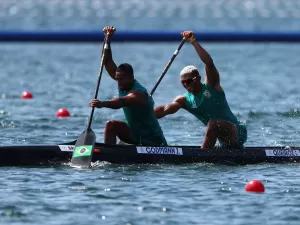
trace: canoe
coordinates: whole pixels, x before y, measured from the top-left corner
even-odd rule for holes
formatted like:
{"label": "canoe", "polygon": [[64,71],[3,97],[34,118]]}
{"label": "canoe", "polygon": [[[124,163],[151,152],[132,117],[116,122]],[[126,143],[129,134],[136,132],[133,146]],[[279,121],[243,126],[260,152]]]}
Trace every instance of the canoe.
{"label": "canoe", "polygon": [[[96,143],[92,160],[92,162],[103,161],[119,164],[132,164],[149,163],[153,164],[164,163],[178,164],[187,163],[205,163],[226,164],[241,165],[263,163],[292,163],[300,161],[300,147],[282,147],[278,146],[264,147],[247,147],[240,149],[227,149],[223,148],[205,149],[200,149],[199,146],[176,146],[160,147],[148,146],[126,145],[109,145],[101,143]],[[55,165],[69,162],[71,158],[74,149],[75,141],[54,145],[22,145],[0,146],[0,166],[13,166],[36,165]]]}

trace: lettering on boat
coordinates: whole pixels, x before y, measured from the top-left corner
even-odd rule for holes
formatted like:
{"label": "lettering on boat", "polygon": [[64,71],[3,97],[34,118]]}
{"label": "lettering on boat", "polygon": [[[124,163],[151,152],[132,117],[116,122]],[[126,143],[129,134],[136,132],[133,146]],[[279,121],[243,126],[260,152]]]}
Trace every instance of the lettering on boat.
{"label": "lettering on boat", "polygon": [[296,150],[282,149],[266,149],[265,152],[266,152],[266,156],[281,157],[299,157],[300,155],[300,150]]}
{"label": "lettering on boat", "polygon": [[183,155],[182,150],[182,148],[170,147],[152,147],[148,146],[150,147],[136,147],[137,149],[137,153],[142,154],[161,154],[166,155],[164,154],[175,155]]}
{"label": "lettering on boat", "polygon": [[73,152],[75,148],[75,146],[73,145],[58,145],[61,151],[68,151]]}

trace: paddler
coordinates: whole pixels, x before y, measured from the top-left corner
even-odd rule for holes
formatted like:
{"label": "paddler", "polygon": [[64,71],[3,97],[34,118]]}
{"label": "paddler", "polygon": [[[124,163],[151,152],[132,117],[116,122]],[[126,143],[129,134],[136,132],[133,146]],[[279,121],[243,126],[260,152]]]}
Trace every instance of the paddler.
{"label": "paddler", "polygon": [[241,148],[247,139],[247,132],[246,125],[238,120],[231,110],[226,99],[225,93],[220,84],[220,78],[219,73],[211,57],[208,53],[197,41],[193,31],[184,31],[181,36],[193,45],[197,53],[201,60],[205,65],[206,73],[205,81],[201,83],[201,76],[197,68],[192,65],[184,67],[180,73],[180,77],[182,85],[188,91],[183,95],[177,97],[172,103],[165,105],[156,107],[155,112],[157,119],[161,118],[167,115],[176,113],[180,109],[184,109],[195,116],[198,119],[207,127],[205,137],[203,142],[200,148],[213,148],[218,140],[221,146],[221,147],[232,148]]}
{"label": "paddler", "polygon": [[118,109],[123,108],[126,120],[126,122],[118,120],[111,120],[106,123],[104,134],[104,142],[107,144],[116,144],[116,136],[122,141],[129,144],[160,146],[166,146],[167,143],[158,121],[154,113],[154,103],[152,98],[148,93],[145,87],[140,84],[135,78],[133,69],[131,65],[127,63],[123,63],[118,66],[117,67],[112,57],[112,53],[110,45],[111,43],[111,39],[115,31],[115,27],[111,26],[108,26],[103,29],[104,34],[107,34],[108,40],[108,49],[106,58],[104,63],[106,70],[113,80],[117,81],[119,97],[118,98],[114,98],[108,101],[101,101],[97,99],[93,99],[89,104],[93,107],[100,108],[105,108]]}

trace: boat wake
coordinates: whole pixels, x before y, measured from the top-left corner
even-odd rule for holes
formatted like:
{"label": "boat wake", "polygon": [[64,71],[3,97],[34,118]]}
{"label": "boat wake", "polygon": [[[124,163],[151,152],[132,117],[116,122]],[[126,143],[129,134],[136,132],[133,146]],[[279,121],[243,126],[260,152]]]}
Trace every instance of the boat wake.
{"label": "boat wake", "polygon": [[104,167],[105,166],[113,164],[112,163],[105,161],[97,161],[95,162],[91,162],[91,167],[94,168]]}
{"label": "boat wake", "polygon": [[70,162],[64,163],[61,164],[64,166],[70,167],[80,170],[88,170],[96,168],[103,167],[109,165],[111,165],[111,163],[106,161],[98,161],[94,162],[91,162],[91,167],[89,168],[84,168],[80,166],[75,165]]}

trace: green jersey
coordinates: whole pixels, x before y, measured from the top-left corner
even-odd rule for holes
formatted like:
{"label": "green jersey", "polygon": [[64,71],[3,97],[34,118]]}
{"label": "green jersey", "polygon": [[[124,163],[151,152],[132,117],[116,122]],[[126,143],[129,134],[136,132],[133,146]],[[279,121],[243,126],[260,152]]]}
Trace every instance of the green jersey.
{"label": "green jersey", "polygon": [[225,93],[217,91],[216,89],[211,87],[207,83],[202,83],[202,90],[197,95],[187,92],[185,93],[186,103],[186,110],[192,114],[200,120],[206,126],[210,120],[221,120],[228,121],[236,125],[238,130],[238,140],[239,144],[243,144],[247,138],[247,134],[246,125],[238,120],[231,110],[226,99]]}
{"label": "green jersey", "polygon": [[146,105],[141,106],[137,106],[123,107],[123,109],[127,123],[134,135],[135,142],[142,144],[149,144],[166,145],[166,143],[162,130],[156,117],[154,113],[154,102],[152,98],[148,93],[146,89],[139,82],[135,80],[133,87],[129,90],[123,91],[119,90],[119,97],[123,97],[127,95],[133,91],[141,91],[146,93],[148,99]]}

